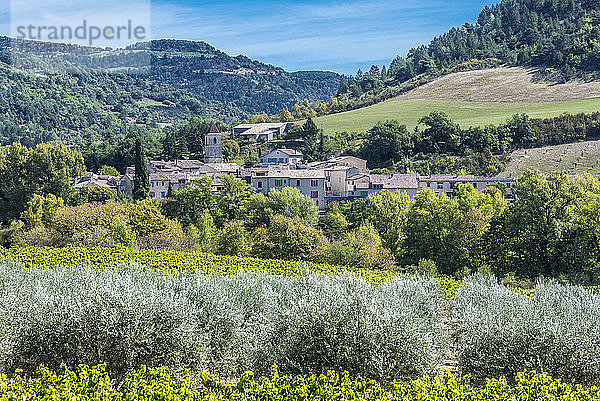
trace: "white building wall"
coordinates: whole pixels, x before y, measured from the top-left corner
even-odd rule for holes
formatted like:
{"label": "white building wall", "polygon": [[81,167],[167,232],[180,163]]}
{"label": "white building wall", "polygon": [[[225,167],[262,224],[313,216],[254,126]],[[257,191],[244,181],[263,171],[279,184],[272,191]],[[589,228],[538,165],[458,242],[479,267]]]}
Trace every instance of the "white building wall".
{"label": "white building wall", "polygon": [[251,184],[258,192],[266,195],[273,189],[280,191],[287,187],[296,188],[305,196],[313,200],[320,210],[324,210],[326,206],[325,201],[325,178],[304,178],[276,177],[260,177],[253,176],[251,179]]}
{"label": "white building wall", "polygon": [[280,151],[280,150],[276,150],[265,155],[260,158],[261,162],[267,164],[279,164],[296,165],[302,160],[302,156],[291,156],[286,153]]}

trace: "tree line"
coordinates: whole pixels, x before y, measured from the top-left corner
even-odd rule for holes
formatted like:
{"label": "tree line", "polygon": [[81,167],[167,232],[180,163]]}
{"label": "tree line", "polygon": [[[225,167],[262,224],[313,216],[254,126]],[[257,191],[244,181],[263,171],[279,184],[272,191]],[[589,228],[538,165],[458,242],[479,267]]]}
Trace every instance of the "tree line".
{"label": "tree line", "polygon": [[570,115],[566,114],[553,118],[539,119],[531,119],[525,114],[516,114],[502,124],[463,129],[442,112],[434,112],[422,118],[413,132],[409,132],[405,125],[393,120],[378,123],[363,136],[358,145],[352,145],[345,151],[366,159],[370,168],[403,172],[408,169],[425,174],[455,173],[462,170],[478,175],[495,175],[503,169],[503,156],[514,149],[534,148],[600,138],[600,113]]}
{"label": "tree line", "polygon": [[250,184],[230,176],[219,177],[221,190],[214,192],[211,178],[204,177],[182,191],[170,191],[165,201],[118,198],[113,190],[93,188],[74,193],[70,179],[82,173],[84,167],[81,155],[60,145],[41,145],[32,149],[15,144],[0,149],[0,214],[4,227],[0,232],[0,238],[5,246],[96,246],[199,250],[218,254],[311,261],[364,268],[439,273],[461,277],[474,271],[492,272],[501,277],[513,275],[525,279],[547,276],[578,283],[598,283],[600,256],[600,181],[590,176],[569,177],[561,173],[545,175],[538,171],[527,171],[514,183],[515,202],[507,202],[503,186],[491,186],[480,192],[468,184],[459,184],[454,188],[452,198],[426,189],[411,199],[403,192],[381,192],[353,202],[331,203],[323,214],[319,214],[316,205],[293,187],[260,195]]}

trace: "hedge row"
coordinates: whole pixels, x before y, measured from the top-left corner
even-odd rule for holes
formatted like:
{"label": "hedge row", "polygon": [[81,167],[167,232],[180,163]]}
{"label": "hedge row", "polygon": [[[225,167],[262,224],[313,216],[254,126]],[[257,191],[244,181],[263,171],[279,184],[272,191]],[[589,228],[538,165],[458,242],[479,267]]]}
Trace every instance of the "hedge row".
{"label": "hedge row", "polygon": [[464,285],[458,290],[451,304],[453,340],[458,353],[459,364],[463,372],[472,374],[474,379],[480,382],[487,377],[511,376],[523,369],[547,372],[568,382],[591,385],[600,383],[600,296],[582,287],[561,285],[554,283],[539,283],[531,294],[524,294],[499,285],[495,279],[490,277],[475,276],[466,280]]}
{"label": "hedge row", "polygon": [[[56,369],[63,361],[69,365],[107,363],[110,371],[120,375],[142,364],[199,370],[206,368],[232,378],[249,369],[263,375],[274,362],[286,373],[318,373],[332,368],[383,380],[417,377],[439,371],[448,343],[454,344],[461,371],[481,383],[486,377],[513,376],[522,369],[544,371],[569,382],[590,385],[600,383],[600,295],[581,287],[540,282],[533,291],[522,293],[500,286],[494,278],[478,276],[467,279],[450,303],[450,337],[443,336],[443,295],[435,281],[398,275],[372,280],[368,280],[332,266],[327,274],[303,273],[291,262],[216,257],[208,254],[193,254],[99,250],[18,249],[7,251],[4,256],[22,256],[28,266],[61,264],[71,266],[84,260],[96,267],[25,269],[11,262],[0,262],[0,372],[20,368],[30,372],[43,363]],[[152,269],[173,274],[155,274],[153,270],[119,265],[132,255]],[[441,279],[447,296],[460,286],[455,280]],[[325,269],[324,265],[307,265],[314,270]],[[241,273],[243,269],[263,271]],[[238,265],[231,269],[226,260]],[[67,259],[73,251],[74,260]]]}
{"label": "hedge row", "polygon": [[446,351],[441,322],[444,297],[437,284],[433,279],[400,277],[376,284],[351,274],[336,275],[308,274],[289,277],[274,276],[263,273],[241,273],[231,276],[187,274],[163,275],[134,266],[109,269],[22,268],[18,263],[1,262],[0,270],[0,371],[9,372],[19,368],[31,374],[41,363],[54,369],[65,363],[70,367],[106,363],[110,372],[120,376],[141,365],[167,366],[179,372],[187,368],[196,373],[208,368],[224,377],[238,377],[247,369],[263,374],[275,363],[286,373],[303,374],[324,372],[330,369],[348,371],[353,374],[389,381],[396,378],[413,378],[438,373]]}

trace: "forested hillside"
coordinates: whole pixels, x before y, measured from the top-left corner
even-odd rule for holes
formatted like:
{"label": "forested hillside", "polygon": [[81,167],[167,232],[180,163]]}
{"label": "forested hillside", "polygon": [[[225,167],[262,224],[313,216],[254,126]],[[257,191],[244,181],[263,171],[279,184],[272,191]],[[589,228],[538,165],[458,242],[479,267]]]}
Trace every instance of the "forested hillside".
{"label": "forested hillside", "polygon": [[[340,86],[340,93],[356,99],[374,98],[371,102],[400,93],[434,77],[448,72],[497,66],[501,64],[518,65],[534,65],[540,67],[542,72],[548,75],[548,79],[566,82],[574,78],[589,80],[597,79],[600,71],[600,2],[592,0],[503,0],[497,5],[484,8],[475,25],[467,23],[433,39],[430,44],[411,49],[405,57],[397,56],[388,68],[373,67],[366,73],[359,71],[356,76],[345,79]],[[399,84],[410,81],[411,85],[406,88]]]}
{"label": "forested hillside", "polygon": [[16,142],[29,146],[44,142],[60,141],[68,145],[77,146],[88,144],[93,141],[103,141],[133,131],[153,132],[162,126],[182,123],[193,117],[214,118],[227,121],[244,116],[241,112],[218,103],[212,102],[186,91],[132,77],[123,73],[95,70],[60,59],[45,58],[31,54],[19,54],[5,50],[1,50],[0,67],[0,145]]}
{"label": "forested hillside", "polygon": [[412,72],[418,74],[436,68],[449,68],[459,63],[475,59],[497,58],[505,63],[520,64],[531,62],[535,64],[561,68],[566,78],[571,78],[574,72],[587,72],[600,70],[600,3],[592,0],[503,0],[498,5],[485,8],[481,13],[475,26],[466,24],[434,39],[429,45],[412,49],[406,58],[404,67],[401,59],[397,59],[390,67],[392,74],[400,77],[407,76]]}
{"label": "forested hillside", "polygon": [[287,72],[281,68],[253,60],[243,55],[232,57],[204,42],[166,39],[134,44],[124,49],[109,51],[100,51],[87,54],[82,52],[69,56],[68,60],[91,67],[108,69],[125,68],[129,74],[140,76],[145,79],[166,84],[176,88],[184,89],[213,101],[222,102],[250,113],[274,113],[306,99],[310,101],[327,100],[336,94],[340,81],[340,75],[330,72],[313,71]]}

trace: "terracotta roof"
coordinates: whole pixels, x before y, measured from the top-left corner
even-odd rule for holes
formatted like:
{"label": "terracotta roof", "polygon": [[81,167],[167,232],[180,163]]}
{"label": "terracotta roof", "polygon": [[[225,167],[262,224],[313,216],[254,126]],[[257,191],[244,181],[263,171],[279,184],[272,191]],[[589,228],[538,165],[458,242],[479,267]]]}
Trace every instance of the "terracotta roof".
{"label": "terracotta roof", "polygon": [[366,163],[366,160],[359,158],[355,156],[349,156],[345,155],[347,156],[341,156],[332,158],[327,161],[330,162],[341,162],[350,159],[361,161]]}
{"label": "terracotta roof", "polygon": [[472,175],[440,175],[438,176],[420,176],[419,179],[423,181],[432,181],[436,182],[453,181],[466,181],[473,180],[476,178]]}
{"label": "terracotta roof", "polygon": [[116,188],[118,184],[119,177],[112,176],[108,175],[98,175],[87,171],[84,175],[75,179],[73,186],[74,188],[93,187],[97,187]]}
{"label": "terracotta roof", "polygon": [[174,182],[179,180],[182,179],[188,180],[190,178],[188,174],[183,173],[177,174],[176,174],[154,173],[149,175],[149,180],[152,181],[165,181]]}
{"label": "terracotta roof", "polygon": [[204,162],[197,160],[176,160],[175,163],[175,167],[186,169],[195,168],[200,168],[204,166]]}
{"label": "terracotta roof", "polygon": [[277,149],[280,151],[288,155],[289,156],[302,156],[304,155],[300,152],[296,150],[292,149]]}
{"label": "terracotta roof", "polygon": [[[326,161],[319,161],[308,163],[309,167],[316,168],[329,168],[335,166],[346,166],[362,168],[355,164],[359,163],[362,165],[366,165],[366,160],[361,159],[354,156],[342,156],[338,157],[332,158]],[[357,162],[354,164],[351,162]]]}
{"label": "terracotta roof", "polygon": [[348,180],[354,181],[365,178],[369,178],[369,176],[368,174],[364,174],[361,173],[354,175],[348,178]]}

